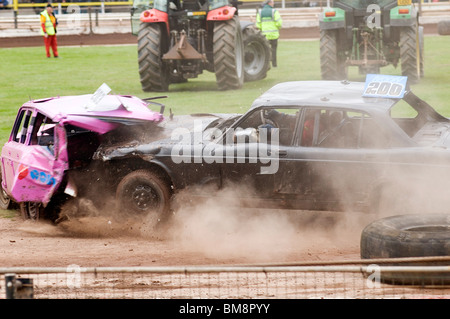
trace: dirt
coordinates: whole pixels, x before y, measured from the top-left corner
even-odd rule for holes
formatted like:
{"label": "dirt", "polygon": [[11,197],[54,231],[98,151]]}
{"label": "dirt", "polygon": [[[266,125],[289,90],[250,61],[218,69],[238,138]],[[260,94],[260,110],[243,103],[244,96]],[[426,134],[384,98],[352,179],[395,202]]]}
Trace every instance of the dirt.
{"label": "dirt", "polygon": [[[157,224],[156,229],[150,220],[116,220],[106,213],[89,214],[80,218],[72,218],[57,225],[44,221],[23,220],[18,211],[13,218],[0,217],[0,254],[3,267],[23,266],[60,267],[75,264],[85,267],[177,265],[207,265],[264,264],[353,260],[359,259],[359,238],[362,230],[372,217],[362,213],[344,213],[268,210],[229,207],[216,199],[211,199],[202,205],[182,207],[170,218],[169,222]],[[89,208],[85,208],[84,213],[89,212]]]}

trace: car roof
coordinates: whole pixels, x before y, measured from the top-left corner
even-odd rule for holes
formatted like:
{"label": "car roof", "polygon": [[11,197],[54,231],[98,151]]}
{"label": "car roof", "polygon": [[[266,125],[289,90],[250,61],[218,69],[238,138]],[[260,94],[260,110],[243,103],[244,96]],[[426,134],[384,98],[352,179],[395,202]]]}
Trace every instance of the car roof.
{"label": "car roof", "polygon": [[288,106],[292,105],[301,106],[316,106],[335,107],[366,110],[381,111],[386,112],[399,100],[387,98],[375,98],[362,96],[365,84],[364,82],[334,81],[292,81],[278,84],[267,91],[254,101],[252,108],[264,106]]}
{"label": "car roof", "polygon": [[135,119],[154,121],[158,121],[162,120],[162,114],[149,109],[146,102],[134,96],[120,95],[107,95],[95,105],[90,104],[94,94],[87,94],[85,95],[54,97],[37,100],[32,100],[22,105],[25,107],[31,107],[36,109],[55,121],[70,115],[103,118],[112,118]]}
{"label": "car roof", "polygon": [[152,122],[159,122],[163,120],[163,114],[150,110],[147,103],[139,98],[133,96],[119,95],[106,95],[99,101],[95,101],[94,93],[86,95],[54,97],[37,100],[32,100],[24,104],[21,108],[32,108],[44,114],[55,122],[60,122],[64,124],[70,124],[98,132],[102,134],[114,128],[119,124],[131,125]]}

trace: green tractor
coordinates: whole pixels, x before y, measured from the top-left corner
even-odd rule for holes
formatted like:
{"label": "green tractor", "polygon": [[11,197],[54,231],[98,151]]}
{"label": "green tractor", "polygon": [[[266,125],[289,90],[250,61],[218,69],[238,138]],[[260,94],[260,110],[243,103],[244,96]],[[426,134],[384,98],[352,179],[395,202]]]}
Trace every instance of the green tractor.
{"label": "green tractor", "polygon": [[256,26],[252,23],[239,20],[237,2],[229,2],[229,0],[135,0],[131,13],[132,33],[137,36],[139,72],[141,84],[144,91],[167,91],[170,84],[184,82],[191,78],[195,78],[205,70],[215,73],[217,85],[220,90],[239,89],[245,81],[253,81],[265,78],[270,67],[271,51],[269,42]]}
{"label": "green tractor", "polygon": [[320,34],[320,61],[322,78],[328,80],[338,80],[347,78],[347,71],[349,66],[358,66],[360,74],[379,73],[381,67],[392,64],[395,68],[400,62],[402,75],[407,76],[410,82],[414,83],[424,76],[423,35],[423,27],[419,26],[417,10],[410,0],[334,0],[322,13],[319,20]]}

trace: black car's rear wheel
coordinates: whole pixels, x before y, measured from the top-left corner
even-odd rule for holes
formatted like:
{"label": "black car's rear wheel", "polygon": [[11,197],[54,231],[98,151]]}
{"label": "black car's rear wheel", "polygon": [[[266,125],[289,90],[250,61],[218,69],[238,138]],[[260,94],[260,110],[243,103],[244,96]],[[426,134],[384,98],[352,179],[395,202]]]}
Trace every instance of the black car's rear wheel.
{"label": "black car's rear wheel", "polygon": [[144,217],[154,213],[158,220],[162,219],[169,210],[170,206],[170,200],[171,196],[170,187],[166,181],[165,181],[156,174],[147,170],[137,170],[126,175],[119,184],[116,191],[116,198],[118,201],[119,213],[121,216]]}

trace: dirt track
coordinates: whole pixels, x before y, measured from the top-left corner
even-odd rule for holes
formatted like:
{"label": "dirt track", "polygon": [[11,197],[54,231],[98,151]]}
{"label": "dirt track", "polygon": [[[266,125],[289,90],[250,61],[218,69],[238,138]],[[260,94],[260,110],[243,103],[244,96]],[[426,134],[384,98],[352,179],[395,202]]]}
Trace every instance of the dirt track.
{"label": "dirt track", "polygon": [[[113,34],[103,34],[81,35],[72,35],[58,36],[58,46],[79,45],[103,45],[126,44],[133,44],[137,43],[137,37],[129,33],[120,34],[118,33]],[[17,47],[22,47],[43,46],[43,40],[41,36],[35,36],[33,37],[1,38],[0,39],[0,48]],[[280,39],[296,39],[300,38],[305,39],[310,39],[319,38],[319,31],[318,27],[311,27],[307,28],[296,28],[282,29],[280,33]],[[425,34],[437,34],[437,24],[425,25],[424,30]]]}
{"label": "dirt track", "polygon": [[[179,265],[282,263],[288,262],[354,260],[359,258],[359,240],[362,229],[373,217],[358,213],[325,213],[292,211],[258,210],[229,208],[223,203],[212,200],[199,207],[185,207],[173,217],[171,223],[159,227],[156,231],[146,222],[137,222],[129,221],[120,223],[108,217],[96,215],[66,221],[56,226],[45,222],[24,221],[19,214],[13,218],[0,218],[0,257],[3,267],[20,266],[64,267],[71,264],[75,264],[85,267]],[[338,218],[331,218],[332,214]]]}

